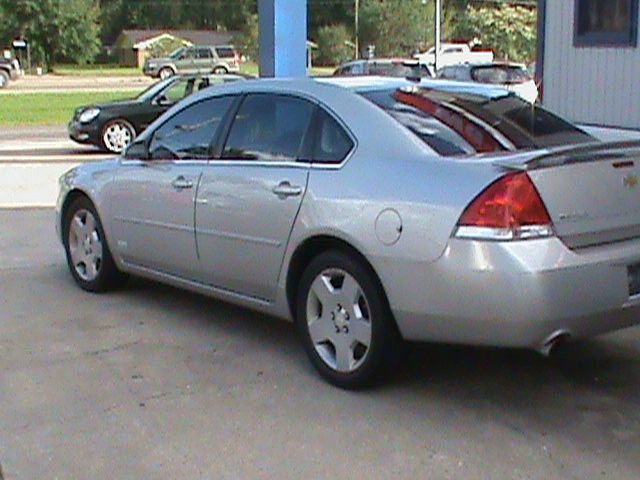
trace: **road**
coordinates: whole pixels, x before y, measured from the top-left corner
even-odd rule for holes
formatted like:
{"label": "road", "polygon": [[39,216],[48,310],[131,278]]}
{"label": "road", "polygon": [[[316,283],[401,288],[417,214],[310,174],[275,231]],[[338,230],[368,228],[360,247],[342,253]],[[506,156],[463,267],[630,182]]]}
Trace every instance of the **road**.
{"label": "road", "polygon": [[57,178],[72,167],[81,163],[101,160],[113,156],[101,153],[95,147],[79,145],[69,140],[64,127],[43,127],[29,128],[24,127],[17,129],[0,129],[0,207],[43,206],[54,206],[57,193]]}
{"label": "road", "polygon": [[135,278],[124,290],[104,295],[87,294],[74,287],[53,232],[53,212],[48,209],[0,210],[0,462],[7,480],[46,478],[136,479],[337,478],[406,479],[639,479],[640,471],[640,328],[632,329],[567,347],[549,361],[531,352],[424,345],[413,349],[405,366],[387,386],[353,394],[333,388],[320,380],[308,363],[290,325],[236,307]]}
{"label": "road", "polygon": [[142,76],[137,77],[99,76],[70,76],[48,75],[38,76],[30,75],[22,77],[15,81],[9,83],[7,88],[0,90],[0,95],[7,95],[25,93],[54,93],[77,92],[90,92],[103,91],[107,92],[141,90],[158,80]]}

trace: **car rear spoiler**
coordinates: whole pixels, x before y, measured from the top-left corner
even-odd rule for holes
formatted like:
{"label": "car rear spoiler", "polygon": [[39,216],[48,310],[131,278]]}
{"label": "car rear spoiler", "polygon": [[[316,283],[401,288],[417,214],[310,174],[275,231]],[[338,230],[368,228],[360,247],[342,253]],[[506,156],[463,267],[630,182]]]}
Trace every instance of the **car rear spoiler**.
{"label": "car rear spoiler", "polygon": [[[493,163],[508,170],[528,171],[577,163],[594,162],[608,160],[620,160],[620,167],[633,166],[635,159],[640,160],[640,140],[630,141],[598,142],[562,147],[534,152],[524,152],[510,157],[497,160]],[[629,161],[623,160],[629,156]]]}

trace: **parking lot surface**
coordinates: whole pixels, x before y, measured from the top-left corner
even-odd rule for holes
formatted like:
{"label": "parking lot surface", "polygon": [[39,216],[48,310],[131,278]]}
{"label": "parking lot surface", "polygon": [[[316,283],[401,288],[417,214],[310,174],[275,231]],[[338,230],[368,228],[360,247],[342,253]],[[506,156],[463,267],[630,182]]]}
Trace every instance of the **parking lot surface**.
{"label": "parking lot surface", "polygon": [[54,206],[57,195],[57,180],[63,173],[79,163],[97,161],[114,156],[106,154],[93,147],[76,144],[68,138],[65,127],[21,127],[0,129],[0,207]]}
{"label": "parking lot surface", "polygon": [[321,381],[309,365],[290,325],[249,311],[150,282],[133,279],[125,290],[105,295],[88,295],[74,286],[54,234],[52,210],[0,210],[0,461],[6,479],[65,478],[115,479],[276,478],[582,479],[586,478],[639,479],[640,470],[640,329],[633,329],[570,346],[548,361],[531,352],[424,345],[412,349],[405,368],[389,383],[375,390],[352,393],[338,390]]}

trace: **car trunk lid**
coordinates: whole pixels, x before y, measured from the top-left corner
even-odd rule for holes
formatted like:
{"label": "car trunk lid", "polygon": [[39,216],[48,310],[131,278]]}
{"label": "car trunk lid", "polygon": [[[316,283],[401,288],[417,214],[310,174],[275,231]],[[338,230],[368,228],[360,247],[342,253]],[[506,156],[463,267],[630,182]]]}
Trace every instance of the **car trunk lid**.
{"label": "car trunk lid", "polygon": [[640,141],[589,144],[551,150],[536,154],[526,153],[493,162],[506,169],[527,171],[538,191],[552,219],[556,234],[569,248],[578,249],[636,238],[640,238]]}

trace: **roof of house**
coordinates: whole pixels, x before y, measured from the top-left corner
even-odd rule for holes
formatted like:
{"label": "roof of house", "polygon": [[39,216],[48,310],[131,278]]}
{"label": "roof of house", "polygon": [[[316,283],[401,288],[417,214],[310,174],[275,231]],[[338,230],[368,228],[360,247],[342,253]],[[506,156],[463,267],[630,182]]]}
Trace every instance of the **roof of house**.
{"label": "roof of house", "polygon": [[160,29],[156,30],[123,30],[121,34],[129,38],[136,49],[139,45],[164,35],[168,35],[185,40],[195,45],[219,45],[232,43],[234,38],[241,33],[237,31],[223,31],[201,30],[181,30]]}

